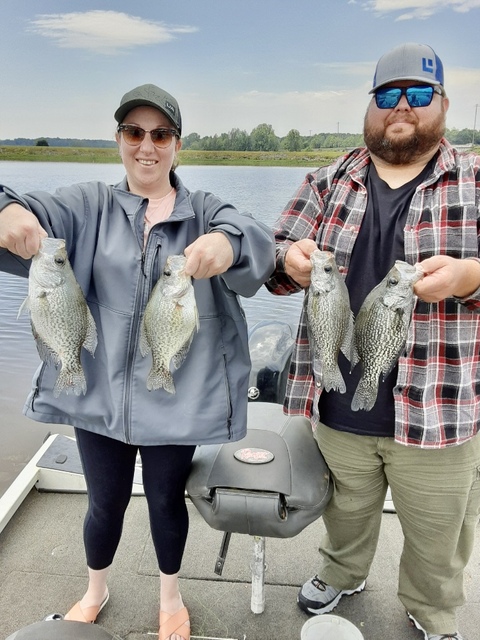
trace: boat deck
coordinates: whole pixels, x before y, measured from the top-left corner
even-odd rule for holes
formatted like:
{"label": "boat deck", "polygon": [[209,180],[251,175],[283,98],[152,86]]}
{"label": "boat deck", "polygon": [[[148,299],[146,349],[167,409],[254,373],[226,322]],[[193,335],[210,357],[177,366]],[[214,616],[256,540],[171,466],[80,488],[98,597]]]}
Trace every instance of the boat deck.
{"label": "boat deck", "polygon": [[[251,569],[253,538],[233,533],[222,575],[215,575],[214,570],[223,534],[210,528],[189,501],[190,530],[181,577],[182,595],[191,615],[192,637],[238,640],[297,640],[308,617],[295,605],[298,587],[317,570],[319,563],[318,542],[323,530],[322,519],[318,520],[293,539],[266,539],[265,609],[258,615],[251,611]],[[82,525],[87,496],[80,493],[42,493],[33,488],[0,535],[0,638],[4,640],[17,630],[39,621],[52,612],[65,613],[83,593],[86,585],[86,573],[82,540]],[[123,537],[109,579],[110,601],[98,618],[98,625],[124,640],[146,640],[158,637],[158,571],[149,529],[145,498],[134,495],[127,511]],[[402,606],[395,595],[402,541],[401,531],[396,513],[384,513],[380,545],[364,593],[343,599],[334,613],[353,622],[367,640],[421,640],[422,634],[410,626]],[[466,574],[467,604],[459,611],[459,628],[468,640],[478,639],[480,626],[480,538]]]}

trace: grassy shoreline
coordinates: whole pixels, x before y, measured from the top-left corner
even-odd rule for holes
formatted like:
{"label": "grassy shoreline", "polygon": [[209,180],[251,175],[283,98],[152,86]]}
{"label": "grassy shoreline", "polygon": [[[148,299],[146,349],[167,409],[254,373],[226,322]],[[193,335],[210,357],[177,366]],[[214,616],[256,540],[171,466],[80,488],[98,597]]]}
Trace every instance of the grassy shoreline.
{"label": "grassy shoreline", "polygon": [[[303,167],[316,168],[329,165],[337,158],[348,150],[344,149],[320,149],[322,150],[293,152],[285,151],[264,152],[258,151],[203,151],[181,150],[179,154],[179,161],[181,165],[258,166]],[[61,147],[5,146],[0,146],[0,161],[63,162],[98,163],[121,163],[117,148]],[[475,147],[470,150],[480,154],[480,147]]]}
{"label": "grassy shoreline", "polygon": [[[182,150],[179,154],[179,161],[181,165],[216,165],[239,166],[269,166],[316,167],[328,165],[344,152],[344,150],[332,150],[328,150],[294,152],[282,151],[273,152],[219,151],[202,151]],[[121,163],[117,148],[46,147],[20,146],[6,146],[0,146],[0,161],[62,162],[101,163]]]}

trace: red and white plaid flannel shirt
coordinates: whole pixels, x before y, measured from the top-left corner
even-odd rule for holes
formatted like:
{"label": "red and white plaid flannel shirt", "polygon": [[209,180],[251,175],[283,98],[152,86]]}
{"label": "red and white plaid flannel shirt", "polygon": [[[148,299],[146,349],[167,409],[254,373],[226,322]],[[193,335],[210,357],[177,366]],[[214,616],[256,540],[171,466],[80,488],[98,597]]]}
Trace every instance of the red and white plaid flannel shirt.
{"label": "red and white plaid flannel shirt", "polygon": [[[395,440],[402,444],[427,448],[438,448],[462,443],[475,435],[480,425],[480,289],[465,299],[448,298],[438,303],[426,303],[417,299],[404,354],[399,358],[397,383],[394,389],[395,417]],[[284,256],[291,243],[304,238],[314,239],[320,249],[333,252],[340,270],[346,277],[352,252],[366,208],[367,196],[364,180],[370,156],[364,147],[345,155],[332,165],[309,174],[274,226],[277,244],[277,267],[267,284],[268,289],[277,295],[288,295],[302,290],[285,272]],[[434,255],[444,254],[457,258],[479,258],[480,206],[480,156],[470,153],[458,153],[446,140],[442,140],[432,175],[418,187],[412,199],[404,231],[405,261],[414,264]],[[313,426],[319,421],[318,402],[322,389],[313,376],[304,310],[301,317],[287,385],[285,411],[290,414],[302,414],[311,419]]]}

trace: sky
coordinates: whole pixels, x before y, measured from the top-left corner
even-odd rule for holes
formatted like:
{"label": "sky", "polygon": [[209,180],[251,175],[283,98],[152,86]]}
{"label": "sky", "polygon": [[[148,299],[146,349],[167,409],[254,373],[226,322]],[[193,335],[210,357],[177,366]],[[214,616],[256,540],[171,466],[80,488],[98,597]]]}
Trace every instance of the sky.
{"label": "sky", "polygon": [[202,136],[226,133],[236,128],[250,132],[261,123],[270,124],[278,136],[285,136],[292,128],[304,135],[327,132],[361,133],[376,63],[381,55],[404,41],[431,45],[445,66],[445,88],[450,99],[447,128],[480,128],[480,0],[134,0],[41,0],[2,0],[0,51],[0,139],[51,137],[114,139],[115,124],[113,116],[123,94],[140,84],[154,83],[176,96],[182,113],[184,136],[194,132]]}

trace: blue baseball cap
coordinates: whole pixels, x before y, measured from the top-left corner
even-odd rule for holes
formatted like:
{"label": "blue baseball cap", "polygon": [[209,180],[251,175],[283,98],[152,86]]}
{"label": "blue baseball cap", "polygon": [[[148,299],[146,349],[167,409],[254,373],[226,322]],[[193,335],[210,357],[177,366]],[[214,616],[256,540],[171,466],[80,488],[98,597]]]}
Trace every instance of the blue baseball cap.
{"label": "blue baseball cap", "polygon": [[373,81],[373,89],[368,93],[372,93],[381,86],[400,80],[413,80],[432,85],[444,86],[444,79],[443,64],[432,48],[427,45],[412,43],[405,43],[384,54],[378,61]]}

